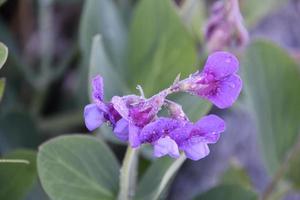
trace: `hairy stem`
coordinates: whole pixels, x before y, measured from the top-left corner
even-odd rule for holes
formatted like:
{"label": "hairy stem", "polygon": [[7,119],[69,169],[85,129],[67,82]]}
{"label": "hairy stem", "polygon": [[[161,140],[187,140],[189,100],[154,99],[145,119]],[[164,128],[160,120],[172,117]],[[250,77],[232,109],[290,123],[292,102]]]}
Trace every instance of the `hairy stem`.
{"label": "hairy stem", "polygon": [[16,163],[25,164],[29,164],[31,163],[27,160],[17,159],[0,159],[0,163]]}
{"label": "hairy stem", "polygon": [[138,150],[136,149],[131,148],[129,144],[126,152],[123,162],[120,172],[120,190],[118,198],[120,200],[130,200],[133,198],[135,191],[136,179],[137,173],[136,175],[138,163]]}

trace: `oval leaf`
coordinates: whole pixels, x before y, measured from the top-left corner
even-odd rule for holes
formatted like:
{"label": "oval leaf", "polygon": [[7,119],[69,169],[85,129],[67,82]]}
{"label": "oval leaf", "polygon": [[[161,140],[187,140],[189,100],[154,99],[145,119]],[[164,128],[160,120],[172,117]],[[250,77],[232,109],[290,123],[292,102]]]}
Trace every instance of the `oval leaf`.
{"label": "oval leaf", "polygon": [[8,56],[8,49],[4,44],[0,42],[0,70],[6,61]]}
{"label": "oval leaf", "polygon": [[196,58],[196,49],[193,40],[186,30],[175,10],[174,5],[172,5],[172,1],[166,0],[141,0],[137,6],[130,29],[129,38],[129,69],[127,72],[127,78],[132,89],[134,89],[138,83],[142,85],[147,95],[151,95],[161,89],[169,86],[173,81],[176,76],[180,73],[185,76],[196,70],[194,66]]}
{"label": "oval leaf", "polygon": [[115,199],[117,194],[118,188],[119,165],[115,157],[106,145],[102,142],[94,137],[78,135],[74,135],[70,136],[62,136],[51,140],[41,146],[39,150],[37,163],[39,176],[43,187],[52,200],[88,200],[111,199]]}
{"label": "oval leaf", "polygon": [[29,164],[19,163],[0,163],[0,199],[19,200],[24,198],[28,192],[32,189],[34,185],[37,181],[36,160],[36,154],[34,151],[26,150],[16,150],[4,156],[3,159],[20,159],[29,161]]}
{"label": "oval leaf", "polygon": [[265,159],[271,172],[275,171],[286,156],[287,152],[292,148],[297,140],[300,126],[300,97],[299,93],[300,89],[300,75],[298,65],[284,50],[269,42],[261,41],[256,41],[249,46],[242,60],[242,67],[246,96],[258,124],[259,138]]}

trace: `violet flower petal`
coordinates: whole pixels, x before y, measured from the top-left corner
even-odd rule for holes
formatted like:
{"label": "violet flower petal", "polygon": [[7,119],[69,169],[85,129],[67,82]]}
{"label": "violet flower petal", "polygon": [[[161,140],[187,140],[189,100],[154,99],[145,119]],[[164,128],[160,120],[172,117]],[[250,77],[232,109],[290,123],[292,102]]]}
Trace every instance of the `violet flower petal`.
{"label": "violet flower petal", "polygon": [[129,112],[129,111],[125,102],[122,97],[117,96],[113,96],[115,97],[112,97],[111,102],[112,103],[114,108],[124,119],[128,120]]}
{"label": "violet flower petal", "polygon": [[205,143],[196,143],[194,144],[190,144],[183,147],[182,150],[184,150],[185,153],[187,157],[195,161],[196,161],[205,157],[209,154],[210,151],[208,145]]}
{"label": "violet flower petal", "polygon": [[199,130],[199,136],[204,138],[203,142],[208,143],[216,143],[218,140],[220,136],[220,133],[225,131],[225,124],[224,120],[219,117],[215,115],[209,115],[202,118],[198,121],[195,123],[194,128],[195,126],[194,132],[196,129]]}
{"label": "violet flower petal", "polygon": [[178,147],[175,141],[170,138],[171,137],[165,136],[167,137],[163,137],[156,141],[154,145],[154,156],[157,157],[161,157],[168,154],[169,156],[174,158],[178,158],[180,154],[179,153]]}
{"label": "violet flower petal", "polygon": [[219,79],[229,75],[237,72],[239,67],[239,62],[237,58],[234,55],[227,52],[222,51],[218,51],[214,53],[213,53],[209,56],[205,65],[204,68],[203,72],[210,74],[214,74],[212,75],[217,79]]}
{"label": "violet flower petal", "polygon": [[101,101],[101,103],[104,99],[104,95],[103,82],[103,78],[99,75],[95,76],[92,80],[92,97],[95,103],[96,102]]}
{"label": "violet flower petal", "polygon": [[136,148],[139,147],[141,143],[139,139],[140,128],[130,123],[129,124],[129,142],[132,148]]}
{"label": "violet flower petal", "polygon": [[161,137],[168,134],[175,129],[183,126],[184,124],[184,122],[175,119],[163,117],[161,117],[159,118],[153,122],[150,123],[143,128],[139,136],[141,142],[143,143],[147,142],[152,143],[159,139]]}
{"label": "violet flower petal", "polygon": [[219,81],[218,85],[215,92],[211,95],[207,95],[203,98],[206,98],[219,108],[223,109],[232,106],[232,105],[237,99],[241,91],[242,87],[242,81],[238,75],[234,74],[227,77],[223,80]]}
{"label": "violet flower petal", "polygon": [[122,118],[122,119],[119,120],[116,124],[113,130],[114,134],[115,132],[116,137],[122,141],[128,141],[128,121]]}
{"label": "violet flower petal", "polygon": [[93,131],[94,130],[100,126],[102,125],[102,123],[106,121],[104,117],[104,113],[100,110],[98,108],[96,104],[89,104],[85,106],[84,111],[84,116],[85,124],[89,131]]}

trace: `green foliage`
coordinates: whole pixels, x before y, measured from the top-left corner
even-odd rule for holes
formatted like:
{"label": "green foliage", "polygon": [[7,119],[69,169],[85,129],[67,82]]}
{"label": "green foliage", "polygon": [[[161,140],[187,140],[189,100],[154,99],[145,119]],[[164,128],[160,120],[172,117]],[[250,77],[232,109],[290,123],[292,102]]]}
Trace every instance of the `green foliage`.
{"label": "green foliage", "polygon": [[242,0],[241,2],[240,0],[241,10],[247,25],[252,26],[253,26],[258,23],[261,19],[271,12],[273,11],[277,11],[275,10],[280,8],[280,6],[281,6],[288,2],[287,0],[265,0],[263,3],[259,0]]}
{"label": "green foliage", "polygon": [[0,199],[15,200],[19,200],[23,199],[26,195],[32,188],[37,181],[36,160],[36,154],[34,151],[26,150],[17,150],[5,155],[2,159],[23,159],[29,161],[29,164],[19,163],[0,163]]}
{"label": "green foliage", "polygon": [[8,50],[6,46],[2,43],[0,41],[0,69],[1,69],[7,59],[8,55]]}
{"label": "green foliage", "polygon": [[239,185],[231,184],[233,185],[228,184],[230,185],[220,185],[213,188],[204,193],[197,196],[194,200],[228,200],[256,200],[258,199],[258,195],[254,192],[250,190],[246,189]]}
{"label": "green foliage", "polygon": [[95,35],[101,34],[103,41],[103,45],[106,50],[106,53],[113,66],[121,69],[124,65],[124,55],[127,41],[127,33],[126,28],[121,15],[113,0],[90,0],[85,2],[83,13],[81,17],[80,29],[80,36],[79,40],[80,46],[83,51],[85,57],[89,57],[92,44],[92,40]]}
{"label": "green foliage", "polygon": [[44,189],[51,199],[56,200],[72,200],[76,199],[81,200],[115,199],[118,189],[118,183],[119,165],[116,159],[108,147],[101,141],[93,137],[80,135],[74,135],[70,136],[62,136],[51,140],[42,145],[39,150],[37,163],[39,176]]}
{"label": "green foliage", "polygon": [[298,91],[300,91],[300,75],[298,65],[286,52],[277,46],[269,42],[261,41],[254,41],[248,48],[242,60],[242,65],[244,85],[245,92],[258,125],[259,135],[259,140],[261,144],[261,149],[263,150],[265,159],[271,172],[274,172],[283,161],[287,153],[293,146],[298,138],[300,125],[300,96]]}
{"label": "green foliage", "polygon": [[145,91],[146,95],[151,95],[160,90],[170,85],[173,81],[177,74],[181,73],[184,77],[192,72],[196,70],[196,49],[192,39],[185,29],[171,1],[167,0],[141,0],[138,4],[133,16],[129,34],[129,62],[127,76],[131,88],[135,88],[137,84],[141,84]]}
{"label": "green foliage", "polygon": [[4,94],[5,83],[5,79],[4,78],[0,78],[0,103]]}
{"label": "green foliage", "polygon": [[205,1],[201,0],[185,0],[182,5],[180,11],[180,15],[183,20],[184,23],[195,39],[197,41],[203,42],[204,37],[203,34],[203,30],[205,25],[206,17],[207,12],[206,11]]}
{"label": "green foliage", "polygon": [[172,179],[185,160],[187,158],[186,157],[182,155],[176,160],[172,159],[168,157],[164,157],[156,160],[153,163],[146,172],[139,183],[137,190],[137,193],[135,199],[138,200],[154,200],[163,199],[164,195],[166,194],[166,190],[170,183]]}

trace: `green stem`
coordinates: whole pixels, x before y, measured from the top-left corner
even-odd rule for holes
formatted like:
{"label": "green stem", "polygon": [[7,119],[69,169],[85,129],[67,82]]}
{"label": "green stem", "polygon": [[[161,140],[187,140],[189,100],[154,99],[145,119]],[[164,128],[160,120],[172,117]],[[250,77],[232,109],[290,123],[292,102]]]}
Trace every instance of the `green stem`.
{"label": "green stem", "polygon": [[134,149],[129,146],[128,145],[127,149],[123,162],[120,172],[120,190],[118,198],[120,200],[130,200],[133,198],[135,191],[136,179],[137,175],[138,157],[138,150]]}
{"label": "green stem", "polygon": [[25,164],[29,164],[31,163],[27,160],[17,159],[0,159],[0,163],[18,163]]}

